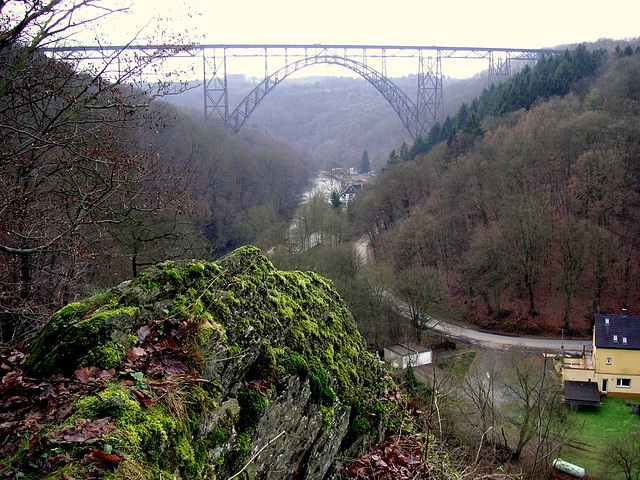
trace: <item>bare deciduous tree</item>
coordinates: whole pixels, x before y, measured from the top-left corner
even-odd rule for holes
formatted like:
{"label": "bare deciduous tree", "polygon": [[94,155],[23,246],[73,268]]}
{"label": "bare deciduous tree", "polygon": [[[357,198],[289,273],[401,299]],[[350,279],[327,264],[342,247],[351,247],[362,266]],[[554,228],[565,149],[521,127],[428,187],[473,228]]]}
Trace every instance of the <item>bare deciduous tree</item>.
{"label": "bare deciduous tree", "polygon": [[[11,0],[0,3],[0,252],[2,259],[0,290],[0,342],[7,342],[23,334],[34,320],[71,299],[82,287],[80,279],[92,278],[98,257],[109,251],[105,236],[108,230],[127,223],[134,214],[159,212],[177,201],[180,181],[147,152],[138,148],[143,128],[159,122],[159,110],[146,109],[163,86],[142,93],[127,82],[169,52],[157,51],[141,57],[134,63],[123,62],[118,75],[107,78],[105,74],[122,52],[111,54],[97,69],[80,67],[78,58],[55,56],[43,49],[68,41],[79,29],[116,12],[98,0],[67,1]],[[77,283],[73,292],[69,286]]]}
{"label": "bare deciduous tree", "polygon": [[511,448],[513,459],[519,459],[526,447],[530,447],[531,479],[541,464],[546,464],[552,452],[566,441],[570,426],[567,422],[565,408],[562,402],[562,383],[548,363],[546,357],[530,356],[524,357],[514,354],[510,363],[510,370],[504,381],[508,399],[508,407],[503,413],[505,423],[514,429],[515,446]]}
{"label": "bare deciduous tree", "polygon": [[609,464],[614,471],[623,475],[626,480],[636,480],[640,479],[640,438],[637,431],[633,431],[631,435],[619,438],[610,444],[603,453],[603,458],[606,459],[605,463]]}
{"label": "bare deciduous tree", "polygon": [[414,267],[402,271],[398,273],[393,288],[398,297],[405,302],[408,308],[411,322],[414,332],[414,337],[417,342],[421,341],[423,331],[434,326],[436,321],[427,313],[435,306],[444,302],[447,297],[444,283],[435,269],[422,267]]}

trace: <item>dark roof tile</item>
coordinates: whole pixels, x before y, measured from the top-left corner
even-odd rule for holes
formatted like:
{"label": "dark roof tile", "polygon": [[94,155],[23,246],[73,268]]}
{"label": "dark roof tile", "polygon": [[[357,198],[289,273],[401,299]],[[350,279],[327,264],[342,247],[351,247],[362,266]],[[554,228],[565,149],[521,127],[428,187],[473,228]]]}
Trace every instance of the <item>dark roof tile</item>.
{"label": "dark roof tile", "polygon": [[599,314],[595,316],[595,344],[596,348],[624,349],[629,350],[640,350],[640,317],[636,316],[618,315],[607,315]]}
{"label": "dark roof tile", "polygon": [[564,381],[564,393],[565,401],[569,402],[588,403],[592,403],[596,404],[600,402],[600,395],[597,383],[593,382],[569,381]]}

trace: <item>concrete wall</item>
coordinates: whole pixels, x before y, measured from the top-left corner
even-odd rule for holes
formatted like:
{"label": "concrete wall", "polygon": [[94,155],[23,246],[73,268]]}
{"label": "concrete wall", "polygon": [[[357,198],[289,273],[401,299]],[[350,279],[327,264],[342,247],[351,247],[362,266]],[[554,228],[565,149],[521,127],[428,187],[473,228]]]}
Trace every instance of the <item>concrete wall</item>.
{"label": "concrete wall", "polygon": [[432,363],[432,351],[429,350],[406,355],[401,355],[385,347],[384,350],[384,354],[385,362],[390,364],[394,368],[400,368],[405,369],[410,366],[415,367]]}

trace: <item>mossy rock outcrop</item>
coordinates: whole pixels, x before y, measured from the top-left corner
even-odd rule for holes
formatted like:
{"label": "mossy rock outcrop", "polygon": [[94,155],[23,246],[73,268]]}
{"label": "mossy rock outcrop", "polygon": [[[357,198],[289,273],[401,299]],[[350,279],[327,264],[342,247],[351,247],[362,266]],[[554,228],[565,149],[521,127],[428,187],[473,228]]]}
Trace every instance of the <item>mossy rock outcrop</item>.
{"label": "mossy rock outcrop", "polygon": [[[101,471],[105,478],[230,478],[309,479],[337,478],[341,458],[353,456],[383,434],[385,410],[379,399],[390,386],[380,366],[365,350],[357,328],[331,282],[311,272],[279,271],[255,247],[243,247],[217,262],[167,262],[148,269],[133,280],[87,300],[71,304],[58,311],[28,349],[22,366],[27,376],[89,385],[89,393],[76,395],[59,425],[41,425],[32,435],[28,448],[23,444],[5,463],[28,478],[30,474],[25,458],[53,448],[64,451],[67,461],[49,466],[49,478],[87,478]],[[94,436],[90,444],[73,444],[59,439],[79,438],[66,433],[90,426]]]}

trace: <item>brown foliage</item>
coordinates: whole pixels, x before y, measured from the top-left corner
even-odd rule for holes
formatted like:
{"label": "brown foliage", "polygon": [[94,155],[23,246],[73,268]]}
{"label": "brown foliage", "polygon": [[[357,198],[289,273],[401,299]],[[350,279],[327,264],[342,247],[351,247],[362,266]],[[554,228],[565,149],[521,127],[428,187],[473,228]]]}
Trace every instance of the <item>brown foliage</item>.
{"label": "brown foliage", "polygon": [[[362,194],[361,205],[366,208],[376,256],[390,263],[398,271],[410,265],[436,265],[447,282],[454,304],[463,310],[468,320],[500,330],[541,335],[559,335],[561,329],[577,335],[587,335],[594,312],[640,309],[638,275],[640,269],[638,243],[640,177],[635,159],[638,152],[638,120],[633,114],[637,100],[637,80],[629,73],[640,71],[640,55],[609,61],[591,86],[584,84],[577,93],[540,102],[529,110],[486,121],[484,136],[460,154],[441,144],[416,160],[392,167]],[[438,179],[429,183],[428,194],[407,200],[400,178],[424,178]],[[578,239],[587,245],[578,249]]]}
{"label": "brown foliage", "polygon": [[[16,468],[36,474],[44,474],[69,462],[73,458],[81,458],[96,463],[99,470],[116,470],[124,457],[120,452],[107,453],[103,450],[105,437],[115,426],[110,417],[106,416],[95,419],[76,418],[72,423],[67,422],[72,412],[72,403],[79,397],[100,393],[110,382],[118,382],[129,387],[143,408],[151,407],[179,383],[187,380],[205,382],[198,379],[192,365],[200,361],[184,340],[198,327],[190,320],[168,320],[143,326],[138,332],[138,338],[142,338],[139,346],[132,349],[124,363],[116,369],[104,369],[93,366],[83,366],[77,369],[71,378],[56,376],[42,380],[26,377],[21,367],[24,355],[20,350],[0,349],[0,373],[2,377],[0,384],[0,458],[8,459],[19,451],[25,438],[29,438],[29,447],[21,454],[23,459],[14,463],[11,469],[0,463],[0,476],[10,475]],[[59,425],[67,423],[64,427],[44,434],[42,429],[48,425]],[[139,379],[144,377],[146,381],[142,384]],[[48,454],[55,450],[55,455]]]}

